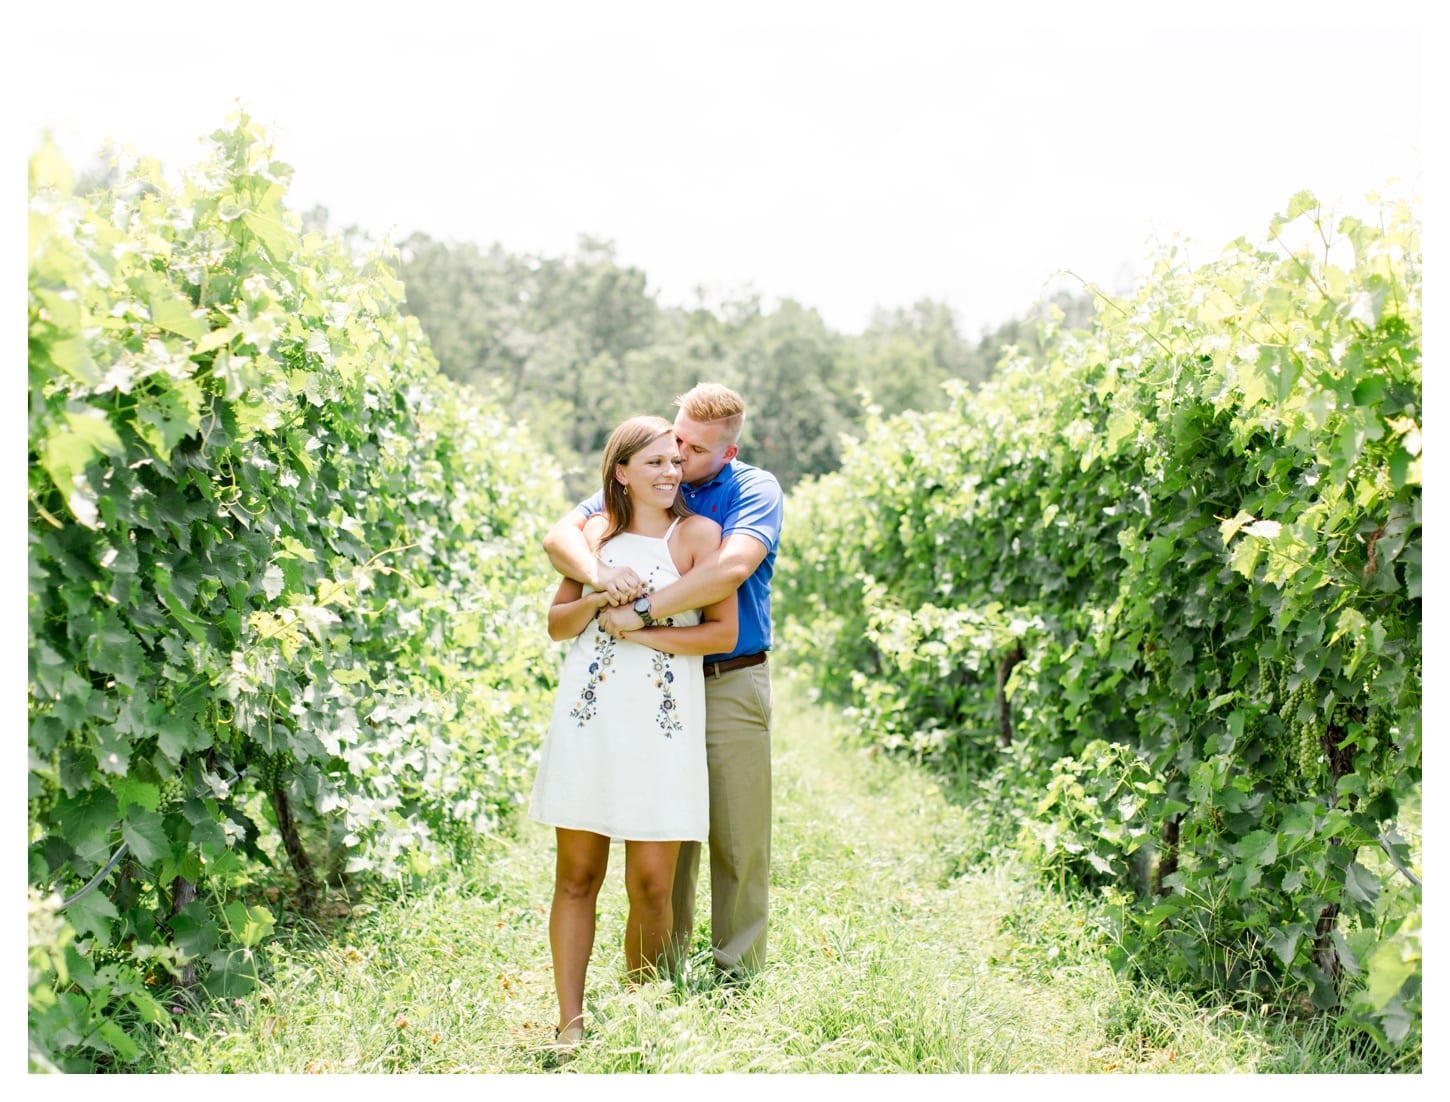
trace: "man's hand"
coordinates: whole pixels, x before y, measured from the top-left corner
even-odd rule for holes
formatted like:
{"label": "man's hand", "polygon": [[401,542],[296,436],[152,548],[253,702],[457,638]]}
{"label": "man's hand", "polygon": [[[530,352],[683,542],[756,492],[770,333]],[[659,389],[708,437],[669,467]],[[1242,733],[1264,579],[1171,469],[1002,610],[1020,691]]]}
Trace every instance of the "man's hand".
{"label": "man's hand", "polygon": [[601,627],[616,639],[622,638],[625,632],[639,630],[645,626],[642,618],[631,607],[617,606],[602,610],[599,614],[599,622]]}
{"label": "man's hand", "polygon": [[611,567],[599,563],[594,588],[608,595],[610,605],[617,606],[634,600],[644,592],[644,587],[636,572],[628,566]]}
{"label": "man's hand", "polygon": [[[544,548],[554,568],[564,576],[606,594],[611,605],[615,605],[635,599],[645,591],[636,572],[628,567],[610,567],[599,560],[585,531],[590,522],[577,508],[556,522],[544,539]],[[601,515],[595,514],[593,520],[599,533],[603,531]]]}

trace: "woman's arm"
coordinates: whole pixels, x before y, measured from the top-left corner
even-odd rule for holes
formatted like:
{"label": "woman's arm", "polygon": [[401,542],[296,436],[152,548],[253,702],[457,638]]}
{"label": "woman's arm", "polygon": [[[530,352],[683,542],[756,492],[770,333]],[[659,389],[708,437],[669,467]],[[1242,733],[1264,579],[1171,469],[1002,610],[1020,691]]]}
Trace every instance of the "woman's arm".
{"label": "woman's arm", "polygon": [[548,624],[550,639],[561,641],[576,637],[588,627],[600,609],[609,605],[609,593],[602,589],[584,595],[582,585],[573,579],[565,578],[560,583],[548,612]]}
{"label": "woman's arm", "polygon": [[[608,589],[598,588],[585,595],[581,581],[566,576],[561,581],[549,610],[548,623],[551,640],[560,641],[576,637],[588,627],[599,610],[611,604]],[[606,521],[602,514],[594,514],[581,526],[580,534],[591,554],[597,553],[598,542],[603,533]]]}

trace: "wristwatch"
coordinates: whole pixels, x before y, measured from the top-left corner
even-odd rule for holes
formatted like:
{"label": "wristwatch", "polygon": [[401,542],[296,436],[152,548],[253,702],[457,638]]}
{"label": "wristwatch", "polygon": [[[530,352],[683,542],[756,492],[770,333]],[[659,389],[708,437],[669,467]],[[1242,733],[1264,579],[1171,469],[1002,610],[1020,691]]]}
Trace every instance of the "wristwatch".
{"label": "wristwatch", "polygon": [[633,609],[641,618],[646,628],[654,625],[655,621],[651,614],[650,607],[650,597],[647,595],[637,599],[633,605]]}

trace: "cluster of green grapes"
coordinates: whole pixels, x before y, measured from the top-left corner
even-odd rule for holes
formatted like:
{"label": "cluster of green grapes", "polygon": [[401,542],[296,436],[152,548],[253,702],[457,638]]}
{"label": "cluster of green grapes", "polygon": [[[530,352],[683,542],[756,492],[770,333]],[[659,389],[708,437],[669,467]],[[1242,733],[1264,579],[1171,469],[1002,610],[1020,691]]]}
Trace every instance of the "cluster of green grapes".
{"label": "cluster of green grapes", "polygon": [[1377,748],[1392,745],[1392,726],[1389,714],[1381,709],[1373,709],[1366,718],[1366,734],[1365,739],[1366,745]]}
{"label": "cluster of green grapes", "polygon": [[[28,797],[28,822],[31,828],[32,842],[37,830],[37,824],[48,821],[58,802],[60,791],[58,780],[60,773],[60,751],[58,747],[50,755],[49,761],[50,769],[48,774],[32,770],[28,782],[32,786],[39,780],[39,792]],[[33,758],[36,752],[32,745],[31,753]]]}
{"label": "cluster of green grapes", "polygon": [[254,760],[253,774],[258,785],[263,791],[270,792],[283,787],[296,763],[295,755],[288,748],[274,752],[257,755]]}
{"label": "cluster of green grapes", "polygon": [[[1307,783],[1316,778],[1320,770],[1320,756],[1327,725],[1326,718],[1312,705],[1315,698],[1313,682],[1305,680],[1292,690],[1289,685],[1289,667],[1287,663],[1277,668],[1270,659],[1261,656],[1258,661],[1259,685],[1264,706],[1279,717],[1283,733],[1276,742],[1276,756],[1283,764],[1269,779],[1276,802],[1286,803],[1298,798]],[[1309,713],[1307,720],[1300,718],[1301,710]]]}
{"label": "cluster of green grapes", "polygon": [[39,823],[50,815],[56,805],[60,791],[59,786],[48,780],[41,787],[40,793],[28,797],[28,822],[33,825]]}
{"label": "cluster of green grapes", "polygon": [[1258,658],[1258,678],[1260,687],[1266,697],[1273,694],[1281,688],[1285,676],[1283,672],[1275,673],[1272,661],[1263,655]]}
{"label": "cluster of green grapes", "polygon": [[[1321,752],[1330,717],[1314,706],[1314,686],[1306,680],[1296,689],[1288,693],[1280,709],[1279,714],[1289,738],[1285,756],[1286,764],[1295,766],[1298,776],[1306,780],[1314,778],[1319,773]],[[1299,719],[1300,714],[1307,710],[1309,718]]]}
{"label": "cluster of green grapes", "polygon": [[1392,779],[1389,770],[1390,753],[1395,745],[1393,727],[1389,713],[1381,709],[1376,708],[1368,711],[1364,721],[1365,731],[1360,744],[1370,752],[1372,765],[1365,771],[1366,783],[1366,798],[1373,802],[1391,785]]}
{"label": "cluster of green grapes", "polygon": [[188,794],[188,786],[185,779],[180,773],[173,774],[162,781],[160,787],[159,808],[164,811],[177,807],[185,800]]}

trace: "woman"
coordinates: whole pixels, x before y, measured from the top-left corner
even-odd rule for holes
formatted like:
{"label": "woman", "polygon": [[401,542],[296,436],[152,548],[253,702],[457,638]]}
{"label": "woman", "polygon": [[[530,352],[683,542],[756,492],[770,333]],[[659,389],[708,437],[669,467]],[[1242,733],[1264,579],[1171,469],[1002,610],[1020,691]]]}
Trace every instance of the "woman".
{"label": "woman", "polygon": [[[595,903],[606,871],[611,842],[624,842],[629,909],[624,944],[627,974],[633,982],[650,977],[663,959],[671,936],[671,890],[681,841],[708,841],[708,819],[702,655],[729,652],[737,637],[736,596],[701,611],[686,613],[615,638],[599,627],[596,614],[610,603],[608,594],[564,579],[549,610],[549,633],[555,640],[575,639],[564,663],[550,728],[544,741],[529,817],[557,828],[556,876],[549,928],[560,1014],[557,1036],[560,1047],[571,1048],[583,1038],[583,991],[595,930]],[[631,566],[644,582],[638,597],[674,581],[719,547],[721,527],[704,516],[690,515],[679,494],[682,463],[671,422],[659,417],[636,417],[616,427],[606,446],[602,468],[604,508],[583,527],[591,547],[609,567]]]}

